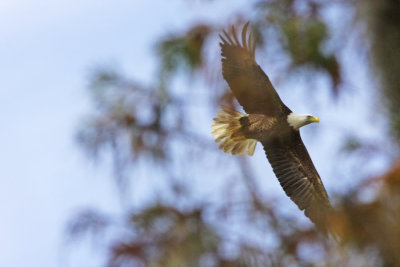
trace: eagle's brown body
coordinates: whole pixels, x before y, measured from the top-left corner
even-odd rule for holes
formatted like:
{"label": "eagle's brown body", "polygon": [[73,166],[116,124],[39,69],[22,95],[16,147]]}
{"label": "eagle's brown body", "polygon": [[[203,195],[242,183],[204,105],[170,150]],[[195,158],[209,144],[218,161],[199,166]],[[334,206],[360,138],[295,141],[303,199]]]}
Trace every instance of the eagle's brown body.
{"label": "eagle's brown body", "polygon": [[239,41],[233,27],[231,36],[224,31],[224,36],[220,36],[222,56],[223,76],[228,83],[234,95],[247,114],[243,114],[225,107],[219,112],[212,129],[217,142],[221,142],[220,146],[225,152],[235,154],[253,154],[256,143],[259,142],[263,145],[265,152],[274,172],[285,192],[322,232],[327,233],[327,218],[332,209],[326,191],[309,155],[302,141],[299,130],[288,124],[288,116],[293,113],[281,100],[267,76],[255,61],[255,43],[251,35],[247,36],[247,24],[243,27],[241,42]]}

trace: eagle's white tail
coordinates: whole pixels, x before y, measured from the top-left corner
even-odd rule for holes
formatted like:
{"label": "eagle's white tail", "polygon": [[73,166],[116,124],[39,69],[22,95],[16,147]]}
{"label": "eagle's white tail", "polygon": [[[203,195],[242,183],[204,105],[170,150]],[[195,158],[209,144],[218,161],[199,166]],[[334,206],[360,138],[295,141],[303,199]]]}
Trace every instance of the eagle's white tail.
{"label": "eagle's white tail", "polygon": [[242,155],[246,153],[251,156],[254,154],[255,148],[258,140],[252,139],[248,139],[239,131],[241,128],[240,119],[248,115],[233,110],[226,106],[222,106],[222,110],[218,111],[217,114],[218,115],[214,120],[215,123],[211,126],[212,130],[213,130],[211,134],[215,137],[215,141],[220,143],[219,148],[224,150],[225,153],[230,153],[234,155]]}

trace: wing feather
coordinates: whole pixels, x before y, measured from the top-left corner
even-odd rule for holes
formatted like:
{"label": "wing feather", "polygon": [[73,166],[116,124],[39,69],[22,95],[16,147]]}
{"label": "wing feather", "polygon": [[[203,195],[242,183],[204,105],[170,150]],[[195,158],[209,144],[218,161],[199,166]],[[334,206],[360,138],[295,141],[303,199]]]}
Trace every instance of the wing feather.
{"label": "wing feather", "polygon": [[[249,50],[249,47],[247,45],[246,38],[247,34],[247,30],[249,23],[248,21],[244,26],[242,30],[242,43],[245,49],[248,50]],[[249,42],[250,40],[250,35],[249,37]]]}
{"label": "wing feather", "polygon": [[225,36],[228,40],[228,42],[229,40],[228,45],[234,46],[235,45],[228,33],[224,30],[223,31],[223,32]]}
{"label": "wing feather", "polygon": [[241,43],[233,26],[229,35],[224,29],[223,35],[220,35],[221,43],[220,41],[222,60],[223,76],[229,85],[234,95],[247,113],[257,113],[271,115],[279,115],[283,112],[291,112],[282,102],[270,81],[268,77],[255,61],[255,42],[252,34],[247,35],[247,31],[249,23],[244,25],[241,35]]}
{"label": "wing feather", "polygon": [[294,132],[293,142],[289,143],[275,142],[263,143],[266,154],[276,176],[285,192],[298,207],[300,210],[304,210],[305,214],[324,234],[328,233],[326,221],[328,216],[332,209],[326,191],[318,174],[304,145],[298,132]]}
{"label": "wing feather", "polygon": [[240,46],[240,43],[237,37],[236,32],[236,31],[233,25],[232,26],[232,30],[231,30],[233,38],[235,42],[234,41],[234,45],[239,46]]}

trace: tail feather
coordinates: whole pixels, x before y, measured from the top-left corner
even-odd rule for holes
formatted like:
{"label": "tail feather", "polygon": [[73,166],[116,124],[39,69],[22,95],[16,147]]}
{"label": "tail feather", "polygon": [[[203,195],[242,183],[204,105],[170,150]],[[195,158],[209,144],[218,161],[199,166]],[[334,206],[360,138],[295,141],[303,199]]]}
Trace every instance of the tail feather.
{"label": "tail feather", "polygon": [[257,144],[257,140],[253,139],[247,139],[241,131],[242,126],[240,123],[240,119],[248,115],[233,110],[226,106],[222,106],[222,110],[217,112],[217,117],[213,119],[215,123],[211,126],[212,130],[213,130],[211,134],[215,137],[215,142],[220,142],[219,148],[224,150],[225,153],[230,153],[234,155],[242,155],[246,153],[251,156],[253,155]]}

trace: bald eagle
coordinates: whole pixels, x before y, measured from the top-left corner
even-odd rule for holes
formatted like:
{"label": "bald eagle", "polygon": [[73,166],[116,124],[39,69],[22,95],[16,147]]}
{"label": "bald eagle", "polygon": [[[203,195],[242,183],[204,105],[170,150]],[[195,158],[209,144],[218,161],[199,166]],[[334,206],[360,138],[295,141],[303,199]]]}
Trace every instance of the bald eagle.
{"label": "bald eagle", "polygon": [[218,113],[211,128],[215,141],[220,143],[219,148],[234,155],[240,155],[244,154],[253,155],[258,141],[263,145],[267,158],[271,165],[274,172],[285,192],[300,210],[304,210],[305,215],[325,234],[327,233],[327,216],[332,210],[326,190],[301,138],[299,128],[305,125],[320,121],[317,117],[307,114],[295,114],[283,103],[268,77],[255,61],[255,43],[251,33],[247,36],[247,30],[249,22],[243,28],[240,43],[233,26],[231,35],[223,30],[223,36],[219,34],[221,41],[222,69],[223,75],[234,95],[247,114],[236,111],[224,106]]}

